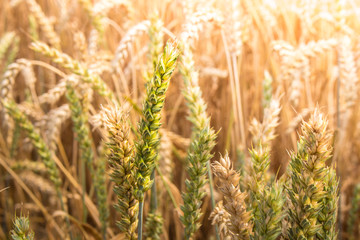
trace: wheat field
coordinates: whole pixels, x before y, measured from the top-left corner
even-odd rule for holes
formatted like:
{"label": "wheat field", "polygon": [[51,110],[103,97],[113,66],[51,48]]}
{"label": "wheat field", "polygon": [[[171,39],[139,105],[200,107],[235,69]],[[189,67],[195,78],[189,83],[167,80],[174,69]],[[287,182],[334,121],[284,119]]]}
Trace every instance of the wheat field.
{"label": "wheat field", "polygon": [[98,240],[139,239],[192,239],[311,240],[360,239],[360,103],[359,99],[360,55],[360,2],[356,0],[162,0],[1,0],[0,16],[0,239],[93,239]]}

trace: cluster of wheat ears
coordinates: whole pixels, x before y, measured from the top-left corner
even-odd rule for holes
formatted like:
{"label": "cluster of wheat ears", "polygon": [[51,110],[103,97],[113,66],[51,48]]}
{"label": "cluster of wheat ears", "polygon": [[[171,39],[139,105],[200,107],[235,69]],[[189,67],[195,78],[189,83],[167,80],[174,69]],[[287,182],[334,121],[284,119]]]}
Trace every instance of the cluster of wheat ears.
{"label": "cluster of wheat ears", "polygon": [[359,95],[360,57],[360,4],[354,0],[113,0],[2,0],[0,13],[0,239],[141,239],[192,239],[311,240],[360,239],[360,120]]}

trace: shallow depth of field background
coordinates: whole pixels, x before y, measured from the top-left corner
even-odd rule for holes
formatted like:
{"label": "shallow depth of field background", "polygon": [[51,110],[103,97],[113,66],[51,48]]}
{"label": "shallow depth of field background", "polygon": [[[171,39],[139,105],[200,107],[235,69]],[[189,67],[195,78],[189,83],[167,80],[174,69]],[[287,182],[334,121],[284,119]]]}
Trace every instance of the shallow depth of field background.
{"label": "shallow depth of field background", "polygon": [[[333,159],[337,164],[337,172],[340,179],[340,236],[348,240],[347,227],[348,214],[356,185],[360,182],[360,117],[359,113],[360,41],[360,2],[356,0],[321,0],[317,1],[273,0],[180,0],[113,0],[114,4],[107,7],[104,0],[86,1],[78,0],[36,0],[44,13],[48,25],[52,26],[59,41],[59,49],[89,68],[99,69],[100,75],[123,104],[127,103],[141,108],[145,92],[145,73],[149,66],[148,57],[149,35],[147,29],[135,33],[133,38],[125,45],[127,54],[118,72],[112,63],[116,49],[121,41],[135,25],[156,16],[163,21],[164,43],[169,39],[179,38],[192,14],[199,11],[217,13],[219,19],[202,25],[194,42],[193,54],[203,96],[207,104],[212,127],[219,132],[213,160],[217,159],[227,151],[236,167],[249,160],[252,137],[249,127],[254,118],[261,120],[263,116],[264,85],[270,81],[272,95],[279,96],[281,105],[280,123],[276,130],[276,137],[272,143],[271,158],[271,171],[281,176],[285,171],[290,158],[288,152],[295,149],[301,119],[307,119],[317,106],[329,119],[329,127],[334,133],[334,146]],[[14,148],[2,129],[0,136],[0,239],[7,239],[14,216],[22,212],[29,215],[31,226],[37,239],[59,239],[59,234],[53,229],[53,221],[64,227],[64,213],[60,209],[55,191],[49,179],[35,166],[16,164],[23,161],[36,161],[38,157],[32,145],[22,132]],[[0,49],[0,75],[4,75],[9,64],[22,57],[30,61],[34,79],[27,79],[29,74],[19,73],[15,78],[12,94],[13,99],[31,113],[32,123],[40,122],[48,112],[67,102],[65,96],[52,103],[39,103],[39,98],[59,83],[69,71],[28,47],[35,39],[52,44],[28,3],[35,0],[0,0],[0,39],[9,34],[10,41],[7,49]],[[167,95],[162,116],[162,128],[168,137],[167,141],[162,141],[160,151],[166,151],[167,163],[159,163],[169,179],[171,191],[179,206],[182,202],[181,194],[186,176],[184,163],[192,127],[187,118],[188,109],[181,91],[184,85],[180,72],[175,70]],[[80,184],[78,150],[71,119],[67,117],[62,119],[54,152],[75,180]],[[95,239],[99,236],[100,226],[89,214],[86,224],[81,222],[83,211],[81,197],[64,172],[60,171],[63,181],[62,189],[70,215],[78,221],[73,231],[84,238]],[[159,205],[164,217],[164,232],[161,239],[181,239],[183,227],[179,219],[180,211],[173,206],[164,188],[160,185]],[[107,202],[110,210],[108,239],[122,239],[115,224],[118,216],[113,206],[115,199],[112,189],[113,185],[107,178]],[[203,215],[201,220],[202,226],[196,235],[196,239],[210,239],[214,237],[214,230],[208,219],[211,211],[210,199],[208,194],[202,207]],[[108,100],[94,92],[90,101],[89,115],[95,115]],[[98,156],[101,139],[100,132],[90,123],[95,160]],[[100,19],[104,32],[100,40],[94,33],[96,15]],[[97,203],[88,172],[87,192],[92,202]],[[136,109],[130,112],[131,121],[135,126],[140,117]],[[26,185],[39,202],[34,202],[20,182]],[[359,221],[355,220],[355,239],[359,237]],[[41,209],[45,209],[50,214],[46,220]],[[4,166],[13,169],[12,175]],[[87,211],[99,211],[95,208]]]}

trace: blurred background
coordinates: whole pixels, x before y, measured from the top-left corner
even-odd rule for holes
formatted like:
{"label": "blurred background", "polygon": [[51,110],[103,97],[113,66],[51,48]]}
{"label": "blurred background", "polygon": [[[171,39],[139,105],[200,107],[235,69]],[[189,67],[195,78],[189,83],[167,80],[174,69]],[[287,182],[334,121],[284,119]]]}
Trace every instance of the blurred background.
{"label": "blurred background", "polygon": [[[64,107],[63,115],[50,115],[51,111],[66,104],[64,81],[71,72],[49,58],[30,49],[31,41],[42,41],[66,54],[101,77],[121,103],[132,105],[131,121],[136,127],[145,92],[146,72],[149,67],[149,43],[152,36],[149,26],[155,20],[159,22],[164,44],[169,39],[178,39],[185,31],[193,40],[194,65],[199,75],[199,83],[212,127],[219,132],[213,160],[228,152],[238,170],[249,161],[249,151],[257,130],[251,127],[254,118],[261,122],[268,99],[276,96],[280,101],[279,125],[275,128],[276,138],[272,141],[271,170],[280,177],[285,171],[289,160],[289,151],[295,150],[301,121],[308,118],[316,106],[324,113],[334,134],[332,161],[336,163],[340,184],[339,236],[343,239],[359,239],[358,207],[360,175],[359,75],[360,71],[360,2],[353,0],[320,0],[316,1],[274,0],[116,0],[1,0],[0,19],[0,52],[1,94],[14,99],[42,135],[50,134],[54,140],[50,148],[65,168],[59,170],[63,183],[61,187],[68,212],[74,219],[73,231],[78,233],[79,239],[99,239],[100,228],[93,186],[87,169],[88,217],[84,223],[80,220],[84,210],[78,188],[80,184],[79,151],[69,110]],[[61,239],[65,212],[60,210],[56,193],[30,140],[8,118],[2,117],[0,141],[0,239],[7,239],[15,213],[29,214],[30,224],[37,239]],[[184,85],[180,72],[176,70],[171,81],[162,114],[162,140],[160,146],[160,166],[166,177],[175,202],[181,206],[186,174],[184,165],[192,126],[187,119],[188,110],[182,92]],[[175,208],[167,192],[163,189],[160,201],[164,222],[162,239],[181,239],[183,228],[179,219],[180,211]],[[115,200],[111,182],[106,178],[107,201],[110,211],[108,233],[109,239],[122,239],[115,225],[117,214],[113,207]],[[204,214],[201,220],[202,225],[196,239],[214,239],[214,231],[208,219],[211,209],[209,194],[202,207]],[[82,90],[88,94],[90,120],[109,100],[95,92],[87,92],[86,85]],[[94,159],[101,159],[102,131],[89,121]],[[350,211],[352,223],[348,224]]]}

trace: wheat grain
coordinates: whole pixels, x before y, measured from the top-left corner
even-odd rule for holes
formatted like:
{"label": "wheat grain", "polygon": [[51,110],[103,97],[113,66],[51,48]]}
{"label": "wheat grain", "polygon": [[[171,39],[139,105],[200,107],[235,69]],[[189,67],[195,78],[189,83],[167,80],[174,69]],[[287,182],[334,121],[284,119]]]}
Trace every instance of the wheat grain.
{"label": "wheat grain", "polygon": [[30,229],[29,218],[24,216],[21,213],[19,218],[16,216],[14,221],[13,222],[13,229],[10,233],[13,240],[33,240],[35,235],[33,231]]}
{"label": "wheat grain", "polygon": [[215,11],[199,11],[191,15],[183,27],[183,31],[181,34],[180,38],[182,42],[190,45],[193,45],[195,40],[199,39],[199,34],[204,27],[206,23],[212,22],[220,26],[222,25],[223,21],[221,14]]}
{"label": "wheat grain", "polygon": [[129,54],[129,49],[138,36],[148,31],[150,25],[150,21],[148,19],[137,24],[128,30],[124,37],[121,40],[116,49],[114,58],[112,61],[112,65],[114,70],[118,71],[123,65]]}
{"label": "wheat grain", "polygon": [[37,191],[38,191],[44,194],[49,197],[54,196],[56,195],[56,191],[55,191],[53,186],[52,183],[43,177],[36,174],[32,172],[26,171],[23,172],[19,174],[19,176],[26,184]]}
{"label": "wheat grain", "polygon": [[339,46],[339,68],[341,83],[343,89],[342,94],[343,104],[342,108],[346,111],[346,116],[343,116],[343,126],[346,127],[346,119],[350,117],[350,110],[356,102],[358,98],[358,80],[359,82],[358,76],[356,72],[356,67],[353,54],[351,43],[351,39],[349,37],[345,37],[341,40],[341,44]]}
{"label": "wheat grain", "polygon": [[71,115],[71,111],[69,105],[65,104],[57,108],[53,109],[43,117],[40,121],[45,134],[44,133],[45,139],[48,145],[51,150],[56,150],[57,141],[60,137],[60,128],[63,123],[68,119],[69,119]]}
{"label": "wheat grain", "polygon": [[185,43],[183,54],[181,60],[182,64],[180,70],[183,76],[185,87],[183,93],[190,111],[189,119],[193,125],[191,142],[187,158],[187,170],[189,177],[186,181],[186,190],[183,194],[184,205],[180,208],[185,215],[180,218],[185,226],[185,238],[190,239],[200,226],[198,221],[202,214],[199,208],[201,204],[202,200],[206,193],[202,192],[201,190],[207,182],[207,166],[213,155],[210,153],[215,144],[216,134],[210,126],[210,119],[207,115],[206,110],[207,106],[202,97],[202,92],[198,84],[198,73],[194,69],[194,64],[192,52],[189,45]]}
{"label": "wheat grain", "polygon": [[111,174],[111,180],[115,183],[114,190],[117,196],[117,202],[116,209],[121,213],[121,218],[117,224],[122,232],[125,232],[128,239],[137,239],[137,232],[139,204],[135,197],[135,193],[134,191],[137,186],[137,181],[135,173],[135,163],[133,147],[129,140],[129,127],[126,122],[129,114],[124,110],[115,106],[109,109],[103,109],[105,119],[105,123],[109,133],[109,139],[107,143],[110,153],[108,156],[110,166],[113,170]]}
{"label": "wheat grain", "polygon": [[[332,167],[328,168],[324,165],[326,161],[330,156],[332,148],[330,144],[331,137],[326,129],[328,124],[323,115],[316,109],[308,122],[303,122],[302,127],[302,134],[299,141],[297,153],[293,153],[291,157],[290,168],[290,176],[287,191],[289,208],[288,209],[290,227],[288,231],[289,238],[302,238],[311,239],[315,238],[322,239],[336,239],[335,223],[336,219],[336,210],[337,206],[333,202],[337,202],[337,187],[338,183],[334,171]],[[330,207],[328,215],[318,214],[325,208]]]}
{"label": "wheat grain", "polygon": [[272,140],[276,138],[275,131],[276,128],[279,124],[279,117],[281,109],[280,104],[280,100],[275,97],[273,97],[270,101],[269,106],[264,109],[264,113],[263,122],[261,123],[257,120],[255,118],[253,119],[249,130],[252,134],[253,138],[253,143],[256,147],[260,144],[264,146],[270,146]]}
{"label": "wheat grain", "polygon": [[65,94],[66,90],[66,86],[70,80],[72,86],[76,87],[79,81],[79,79],[75,76],[69,76],[68,78],[62,79],[60,80],[58,84],[57,84],[47,92],[41,95],[40,95],[38,99],[40,104],[48,103],[49,104],[53,104],[55,103]]}
{"label": "wheat grain", "polygon": [[240,175],[236,171],[232,169],[231,162],[227,154],[226,156],[212,164],[212,168],[214,173],[220,180],[219,186],[219,190],[224,194],[223,201],[223,207],[225,211],[229,214],[229,221],[227,225],[228,233],[232,239],[250,239],[251,229],[252,227],[250,221],[250,213],[246,209],[245,200],[247,196],[246,193],[241,192],[239,185]]}
{"label": "wheat grain", "polygon": [[26,0],[27,5],[28,3],[29,9],[35,17],[37,21],[38,24],[51,45],[59,50],[60,46],[60,40],[59,36],[55,32],[50,20],[46,17],[38,3],[34,0]]}
{"label": "wheat grain", "polygon": [[39,175],[46,176],[47,172],[46,165],[45,167],[44,163],[37,161],[33,161],[25,159],[25,160],[18,161],[14,162],[11,166],[12,169],[16,171],[22,171],[26,170],[31,171]]}
{"label": "wheat grain", "polygon": [[212,225],[218,225],[220,233],[223,239],[228,240],[232,239],[233,235],[229,230],[228,227],[231,223],[230,222],[230,214],[224,209],[223,202],[221,201],[219,201],[213,211],[211,212],[210,217],[209,219],[212,221]]}
{"label": "wheat grain", "polygon": [[126,7],[128,7],[130,3],[126,0],[101,0],[97,2],[96,2],[93,7],[93,12],[95,15],[99,15],[106,16],[110,10],[122,5]]}
{"label": "wheat grain", "polygon": [[2,60],[4,57],[11,44],[14,39],[16,35],[15,32],[7,32],[1,37],[0,42],[0,59]]}

